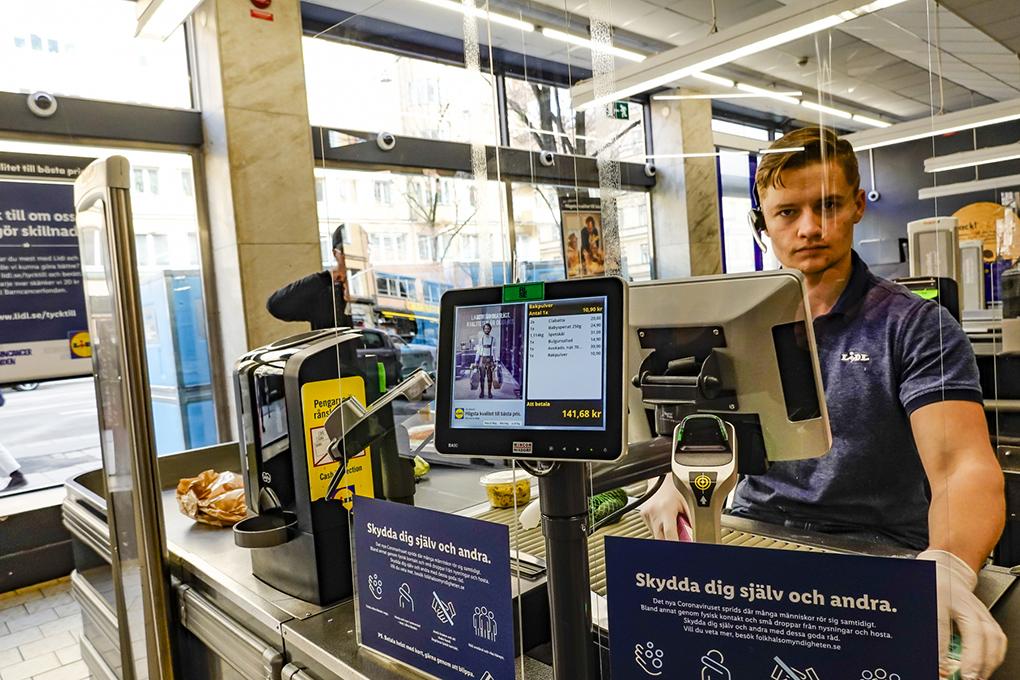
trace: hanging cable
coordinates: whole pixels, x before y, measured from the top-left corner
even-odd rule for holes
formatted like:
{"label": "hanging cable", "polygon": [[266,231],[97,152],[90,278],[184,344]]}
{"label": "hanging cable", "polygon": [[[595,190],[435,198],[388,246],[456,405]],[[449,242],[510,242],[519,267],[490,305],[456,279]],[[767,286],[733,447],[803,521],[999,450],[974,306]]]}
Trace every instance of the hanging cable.
{"label": "hanging cable", "polygon": [[718,20],[716,4],[715,0],[710,0],[711,8],[711,13],[712,19],[709,30],[710,35],[718,32]]}

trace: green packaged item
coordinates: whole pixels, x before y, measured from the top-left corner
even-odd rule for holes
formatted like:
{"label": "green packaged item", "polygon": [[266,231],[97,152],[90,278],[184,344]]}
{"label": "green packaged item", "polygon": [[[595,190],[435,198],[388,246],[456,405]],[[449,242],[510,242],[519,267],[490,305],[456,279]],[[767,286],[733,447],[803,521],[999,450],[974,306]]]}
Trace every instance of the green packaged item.
{"label": "green packaged item", "polygon": [[628,498],[624,490],[619,488],[604,492],[590,498],[589,503],[589,520],[591,525],[593,525],[617,511],[625,507],[628,501]]}

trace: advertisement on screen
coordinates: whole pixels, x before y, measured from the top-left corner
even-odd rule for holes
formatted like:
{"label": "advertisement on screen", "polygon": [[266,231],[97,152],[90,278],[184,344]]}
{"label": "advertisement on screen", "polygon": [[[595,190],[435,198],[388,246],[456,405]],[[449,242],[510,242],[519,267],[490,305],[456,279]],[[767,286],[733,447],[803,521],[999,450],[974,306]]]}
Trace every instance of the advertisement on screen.
{"label": "advertisement on screen", "polygon": [[28,182],[0,181],[0,385],[90,374],[92,369],[88,324],[83,291],[83,280],[71,185]]}

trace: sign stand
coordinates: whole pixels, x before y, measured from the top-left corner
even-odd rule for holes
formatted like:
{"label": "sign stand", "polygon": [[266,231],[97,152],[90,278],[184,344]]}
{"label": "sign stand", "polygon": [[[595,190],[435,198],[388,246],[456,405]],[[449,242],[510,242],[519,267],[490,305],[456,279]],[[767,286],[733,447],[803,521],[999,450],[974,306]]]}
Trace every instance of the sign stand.
{"label": "sign stand", "polygon": [[590,680],[594,678],[590,581],[587,541],[589,509],[584,463],[555,463],[547,475],[539,477],[540,494],[539,498],[546,544],[547,584],[549,598],[554,680]]}

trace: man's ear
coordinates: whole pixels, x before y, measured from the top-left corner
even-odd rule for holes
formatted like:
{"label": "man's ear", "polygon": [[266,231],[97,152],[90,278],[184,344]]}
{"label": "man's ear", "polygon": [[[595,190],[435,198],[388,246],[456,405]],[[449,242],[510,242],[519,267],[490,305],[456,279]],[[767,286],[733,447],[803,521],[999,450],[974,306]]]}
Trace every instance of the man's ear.
{"label": "man's ear", "polygon": [[863,217],[867,203],[865,189],[859,188],[856,193],[855,198],[855,211],[854,224],[859,223]]}

